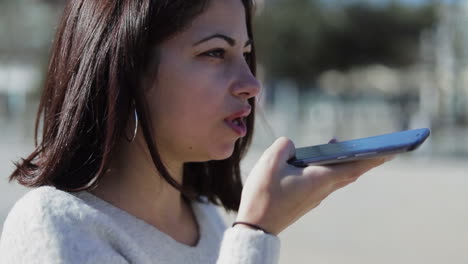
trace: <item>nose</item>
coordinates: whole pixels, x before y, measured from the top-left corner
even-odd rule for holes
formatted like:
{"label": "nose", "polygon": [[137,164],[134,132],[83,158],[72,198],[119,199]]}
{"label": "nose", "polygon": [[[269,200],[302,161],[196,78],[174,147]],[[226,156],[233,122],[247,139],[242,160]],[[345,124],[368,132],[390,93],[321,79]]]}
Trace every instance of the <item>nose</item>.
{"label": "nose", "polygon": [[239,72],[237,80],[233,84],[231,93],[235,96],[243,100],[247,100],[258,95],[261,89],[261,84],[253,74],[250,69],[246,64],[246,67],[242,67],[242,70]]}

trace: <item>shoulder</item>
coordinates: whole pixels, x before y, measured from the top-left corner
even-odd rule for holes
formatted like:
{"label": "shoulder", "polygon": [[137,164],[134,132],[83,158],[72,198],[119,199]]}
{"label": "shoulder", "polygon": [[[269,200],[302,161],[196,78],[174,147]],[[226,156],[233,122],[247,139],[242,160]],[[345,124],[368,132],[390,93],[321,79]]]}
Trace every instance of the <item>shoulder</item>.
{"label": "shoulder", "polygon": [[29,223],[34,224],[40,221],[42,225],[44,221],[54,220],[53,217],[62,216],[57,219],[62,219],[64,212],[69,211],[73,212],[75,208],[71,208],[79,206],[79,203],[74,196],[68,193],[49,186],[43,186],[30,191],[17,201],[9,213],[4,226],[14,225],[17,221],[21,222],[27,218]]}
{"label": "shoulder", "polygon": [[67,204],[73,201],[75,196],[69,193],[55,188],[51,186],[44,186],[33,189],[28,192],[16,202],[12,210],[13,211],[20,210],[24,207],[43,208],[54,206],[53,207],[67,203]]}
{"label": "shoulder", "polygon": [[86,259],[91,258],[101,253],[106,256],[107,248],[106,242],[99,239],[96,222],[102,215],[83,201],[71,194],[52,187],[40,187],[31,191],[17,201],[9,213],[5,221],[0,242],[0,257],[13,263],[30,261],[48,263],[62,262],[73,263],[86,263]]}
{"label": "shoulder", "polygon": [[84,203],[84,202],[73,195],[64,191],[59,190],[53,187],[45,186],[34,189],[17,201],[9,213],[5,222],[4,228],[10,227],[19,224],[26,224],[31,227],[40,224],[41,228],[50,224],[56,226],[61,224],[61,222],[68,223],[71,221],[82,220],[81,218],[85,215],[83,211],[89,211],[92,209]]}

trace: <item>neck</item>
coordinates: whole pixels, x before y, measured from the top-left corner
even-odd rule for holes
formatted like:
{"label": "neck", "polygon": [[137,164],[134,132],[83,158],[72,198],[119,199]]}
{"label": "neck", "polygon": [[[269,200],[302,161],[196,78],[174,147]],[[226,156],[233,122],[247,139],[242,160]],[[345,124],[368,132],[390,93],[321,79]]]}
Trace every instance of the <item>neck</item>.
{"label": "neck", "polygon": [[[111,160],[108,172],[99,180],[98,187],[91,192],[99,197],[158,228],[163,231],[187,220],[187,212],[189,208],[184,202],[181,193],[164,180],[155,168],[148,150],[141,137],[137,137],[136,141],[129,143],[124,140],[117,147],[114,155]],[[183,169],[183,162],[165,162],[167,168],[171,175],[177,182],[182,183]]]}

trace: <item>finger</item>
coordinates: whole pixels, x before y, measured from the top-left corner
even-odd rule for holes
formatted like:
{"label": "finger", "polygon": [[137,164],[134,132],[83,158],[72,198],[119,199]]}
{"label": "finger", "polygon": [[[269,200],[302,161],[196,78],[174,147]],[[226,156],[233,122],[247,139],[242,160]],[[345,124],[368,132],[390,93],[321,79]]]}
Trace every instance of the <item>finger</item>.
{"label": "finger", "polygon": [[376,167],[381,165],[385,162],[385,158],[374,158],[376,159],[371,159],[355,161],[344,163],[331,165],[319,166],[317,167],[322,167],[318,170],[323,174],[332,178],[333,181],[337,182],[350,181],[354,181],[363,174]]}
{"label": "finger", "polygon": [[356,181],[359,177],[356,178],[351,180],[338,182],[334,187],[335,187],[335,190],[340,189]]}
{"label": "finger", "polygon": [[389,155],[384,157],[385,162],[388,162],[394,160],[396,157],[396,155]]}
{"label": "finger", "polygon": [[272,159],[276,162],[281,162],[286,161],[294,157],[295,155],[295,147],[293,142],[288,138],[284,137],[279,137],[281,138],[276,139],[274,143],[265,151],[264,156],[267,156],[268,159]]}
{"label": "finger", "polygon": [[336,137],[332,137],[334,138],[330,139],[328,143],[331,144],[338,143],[339,141]]}

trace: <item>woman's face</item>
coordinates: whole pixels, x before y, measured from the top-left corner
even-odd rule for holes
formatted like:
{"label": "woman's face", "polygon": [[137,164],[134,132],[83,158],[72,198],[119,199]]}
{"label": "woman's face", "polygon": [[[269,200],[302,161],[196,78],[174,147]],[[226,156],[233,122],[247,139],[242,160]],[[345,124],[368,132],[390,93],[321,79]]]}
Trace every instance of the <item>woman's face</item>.
{"label": "woman's face", "polygon": [[155,131],[155,141],[164,160],[190,162],[225,159],[232,155],[236,140],[246,135],[245,117],[250,113],[249,98],[256,96],[260,90],[260,84],[250,71],[246,58],[252,50],[247,31],[244,7],[240,0],[212,0],[205,12],[195,18],[186,30],[166,40],[159,46],[160,62],[156,79],[148,93],[147,99],[152,115],[152,124]]}

